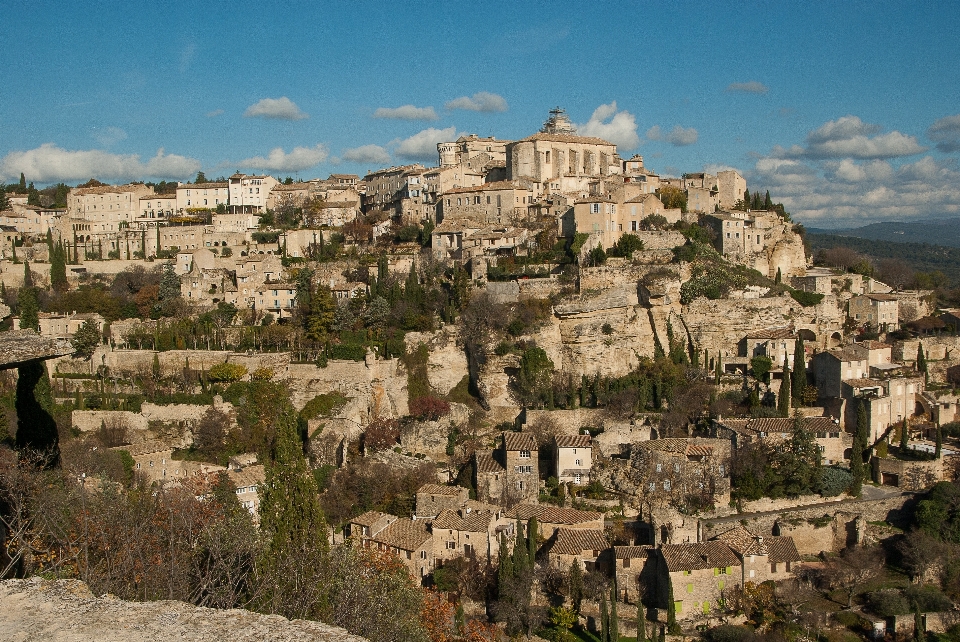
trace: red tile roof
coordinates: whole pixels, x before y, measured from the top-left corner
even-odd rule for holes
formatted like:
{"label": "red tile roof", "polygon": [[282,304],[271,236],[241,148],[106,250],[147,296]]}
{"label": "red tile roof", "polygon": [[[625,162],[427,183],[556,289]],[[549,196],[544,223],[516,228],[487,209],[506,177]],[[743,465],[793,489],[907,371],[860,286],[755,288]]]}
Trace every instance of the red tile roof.
{"label": "red tile roof", "polygon": [[591,435],[560,435],[556,436],[556,446],[559,448],[591,448]]}
{"label": "red tile roof", "polygon": [[372,538],[375,542],[406,551],[414,551],[421,547],[431,536],[425,521],[421,520],[413,520],[406,518],[399,518]]}
{"label": "red tile roof", "polygon": [[740,567],[741,563],[731,548],[726,543],[718,541],[708,541],[708,542],[685,544],[664,544],[660,550],[666,562],[669,572],[700,570],[711,568]]}
{"label": "red tile roof", "polygon": [[525,450],[534,451],[538,450],[536,439],[532,434],[519,432],[502,432],[504,447],[506,451],[516,451]]}
{"label": "red tile roof", "polygon": [[557,531],[555,539],[548,549],[551,554],[574,555],[588,557],[596,557],[602,551],[610,547],[603,530],[566,528],[561,527]]}

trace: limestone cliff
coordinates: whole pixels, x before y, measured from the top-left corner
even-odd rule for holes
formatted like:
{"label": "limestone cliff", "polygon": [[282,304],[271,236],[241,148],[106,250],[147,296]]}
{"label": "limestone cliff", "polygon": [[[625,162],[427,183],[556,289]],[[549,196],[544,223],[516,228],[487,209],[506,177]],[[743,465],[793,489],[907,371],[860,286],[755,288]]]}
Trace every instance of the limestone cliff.
{"label": "limestone cliff", "polygon": [[28,580],[9,580],[0,582],[0,639],[22,642],[127,642],[133,640],[145,642],[228,640],[265,640],[291,642],[364,642],[365,638],[351,635],[344,629],[317,622],[299,620],[291,621],[279,616],[266,616],[239,609],[224,610],[196,607],[179,601],[129,602],[110,596],[95,597],[84,583],[74,580],[49,581],[35,578]]}

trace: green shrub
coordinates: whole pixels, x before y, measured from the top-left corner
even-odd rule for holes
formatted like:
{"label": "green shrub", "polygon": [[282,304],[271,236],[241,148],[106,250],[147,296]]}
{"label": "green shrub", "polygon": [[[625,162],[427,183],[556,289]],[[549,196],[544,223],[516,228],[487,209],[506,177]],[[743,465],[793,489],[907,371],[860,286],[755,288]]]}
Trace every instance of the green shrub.
{"label": "green shrub", "polygon": [[853,480],[853,476],[848,469],[832,466],[830,467],[824,467],[821,471],[820,489],[819,490],[820,494],[825,497],[832,497],[840,495],[848,490]]}
{"label": "green shrub", "polygon": [[816,305],[821,302],[824,296],[823,294],[792,289],[790,291],[790,296],[804,307],[808,307]]}
{"label": "green shrub", "polygon": [[350,399],[337,391],[328,392],[316,396],[305,404],[300,414],[304,419],[314,419],[321,416],[326,416],[343,407]]}
{"label": "green shrub", "polygon": [[207,374],[208,378],[211,382],[236,382],[243,378],[247,373],[247,368],[242,365],[225,362],[211,367]]}
{"label": "green shrub", "polygon": [[365,346],[361,344],[334,344],[329,347],[327,356],[331,359],[361,361],[365,360],[367,350]]}

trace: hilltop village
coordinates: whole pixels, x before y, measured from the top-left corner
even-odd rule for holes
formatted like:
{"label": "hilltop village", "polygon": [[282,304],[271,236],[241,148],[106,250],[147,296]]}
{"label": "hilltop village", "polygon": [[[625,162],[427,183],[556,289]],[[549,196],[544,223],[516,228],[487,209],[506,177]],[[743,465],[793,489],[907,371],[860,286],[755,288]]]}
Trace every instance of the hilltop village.
{"label": "hilltop village", "polygon": [[[580,136],[559,107],[536,133],[515,142],[471,135],[438,145],[438,166],[409,165],[303,181],[248,173],[184,183],[87,184],[52,194],[22,182],[0,192],[0,294],[4,316],[0,477],[4,576],[70,576],[128,600],[171,599],[331,622],[367,639],[475,640],[525,636],[562,640],[733,639],[920,639],[924,631],[946,635],[959,622],[960,462],[960,313],[928,290],[858,268],[837,252],[813,259],[802,224],[735,170],[661,177],[638,156],[625,159],[604,139]],[[342,592],[324,593],[302,578],[331,587],[349,579],[385,616],[351,616]],[[361,583],[371,569],[393,574],[391,587]],[[310,547],[292,524],[312,524]],[[399,629],[408,605],[418,628]],[[32,456],[40,478],[21,472]]]}

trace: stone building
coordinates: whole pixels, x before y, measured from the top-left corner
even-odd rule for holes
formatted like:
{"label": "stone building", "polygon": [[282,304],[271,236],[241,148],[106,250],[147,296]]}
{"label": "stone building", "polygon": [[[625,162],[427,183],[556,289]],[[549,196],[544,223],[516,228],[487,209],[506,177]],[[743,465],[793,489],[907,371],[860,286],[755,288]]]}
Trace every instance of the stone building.
{"label": "stone building", "polygon": [[[234,213],[262,213],[266,211],[269,194],[278,181],[269,175],[249,175],[237,173],[228,178],[228,199],[230,211]],[[212,196],[207,195],[208,202]],[[179,189],[178,191],[178,203],[179,201]],[[203,199],[202,195],[197,198]]]}
{"label": "stone building", "polygon": [[[193,210],[215,210],[221,205],[226,206],[230,198],[230,189],[231,183],[225,182],[209,182],[198,184],[189,183],[178,185],[176,192],[176,212],[181,215],[186,214]],[[255,188],[263,185],[251,184]],[[234,192],[240,194],[239,190],[235,189]],[[246,199],[249,200],[249,192]],[[262,202],[266,204],[266,199]],[[260,177],[261,180],[266,177]]]}
{"label": "stone building", "polygon": [[477,452],[474,456],[474,484],[477,490],[477,498],[482,501],[508,506],[524,501],[536,502],[539,495],[538,449],[536,440],[531,434],[511,432],[504,432],[501,436],[501,446],[492,452]]}
{"label": "stone building", "polygon": [[734,588],[742,586],[743,569],[739,558],[729,545],[720,541],[709,541],[700,543],[678,544],[665,544],[658,549],[659,555],[656,559],[657,572],[656,599],[658,608],[666,609],[672,600],[677,620],[688,620],[709,616]]}
{"label": "stone building", "polygon": [[387,216],[407,224],[421,222],[425,215],[425,206],[430,199],[425,191],[425,180],[426,168],[418,163],[381,169],[367,175],[364,179],[365,191],[363,197],[363,208],[366,213],[382,212]]}
{"label": "stone building", "polygon": [[785,358],[791,372],[794,368],[794,352],[797,334],[790,328],[769,328],[748,333],[741,343],[740,356],[750,358],[757,356],[766,356],[770,358],[774,369],[782,369]]}
{"label": "stone building", "polygon": [[869,440],[871,444],[881,437],[888,428],[914,415],[918,405],[917,399],[923,390],[924,383],[922,377],[911,377],[895,376],[886,379],[866,378],[845,379],[841,384],[842,422],[847,431],[852,432],[856,431],[858,409],[860,404],[864,406],[867,418]]}
{"label": "stone building", "polygon": [[[762,441],[777,447],[783,447],[792,439],[796,419],[790,418],[720,419],[714,421],[714,426],[718,436],[730,438],[734,451],[746,444]],[[812,434],[820,452],[822,465],[832,465],[849,460],[853,439],[852,434],[843,430],[838,421],[827,417],[802,418],[804,428]]]}
{"label": "stone building", "polygon": [[[664,216],[669,213],[655,194],[638,194],[630,197],[630,191],[626,187],[604,195],[593,195],[576,200],[572,209],[568,216],[572,216],[572,225],[562,224],[562,232],[568,236],[578,233],[596,235],[603,247],[608,249],[617,243],[623,234],[638,233],[641,229],[643,220],[652,215]],[[674,220],[680,220],[678,215]]]}
{"label": "stone building", "polygon": [[603,529],[583,529],[560,527],[545,545],[546,556],[550,564],[559,569],[568,570],[574,562],[580,563],[584,571],[591,572],[598,569],[598,558],[610,547]]}
{"label": "stone building", "polygon": [[603,530],[604,524],[604,518],[603,513],[592,511],[585,511],[548,505],[521,503],[505,510],[505,517],[525,523],[536,516],[539,532],[539,536],[544,539],[551,539],[560,528],[575,529]]}
{"label": "stone building", "polygon": [[436,207],[436,222],[469,220],[482,225],[501,225],[528,220],[528,206],[534,202],[531,191],[512,181],[495,182],[473,187],[453,188],[443,193]]}
{"label": "stone building", "polygon": [[740,525],[719,535],[716,539],[728,545],[739,558],[741,574],[740,584],[751,582],[758,585],[766,581],[778,581],[788,578],[797,568],[802,559],[792,538],[788,536],[755,536]]}
{"label": "stone building", "polygon": [[360,515],[349,520],[346,526],[347,535],[360,541],[374,537],[378,534],[385,528],[398,519],[397,517],[389,514],[378,511],[368,511]]}
{"label": "stone building", "polygon": [[465,557],[485,563],[496,559],[499,549],[498,535],[508,526],[508,521],[502,518],[502,512],[491,506],[489,511],[465,505],[456,509],[444,509],[431,521],[431,530],[435,549],[434,558],[440,566],[444,561]]}
{"label": "stone building", "polygon": [[445,510],[457,510],[464,506],[469,498],[469,489],[458,486],[449,486],[434,484],[424,484],[416,491],[415,506],[415,515],[419,518],[435,517]]}
{"label": "stone building", "polygon": [[660,176],[645,167],[643,157],[639,155],[635,155],[628,160],[622,161],[622,171],[624,184],[638,184],[642,193],[649,194],[655,193],[660,188]]}
{"label": "stone building", "polygon": [[507,179],[520,182],[533,192],[535,199],[547,192],[586,196],[592,193],[601,193],[605,191],[605,181],[614,175],[619,177],[622,170],[621,160],[617,155],[615,145],[601,138],[578,136],[563,109],[551,109],[550,116],[539,133],[506,145],[507,167]]}
{"label": "stone building", "polygon": [[422,582],[424,578],[432,573],[435,566],[434,547],[433,538],[426,521],[406,518],[397,518],[384,528],[363,541],[363,546],[394,554],[406,566],[412,577]]}
{"label": "stone building", "polygon": [[899,327],[899,299],[892,294],[873,293],[853,297],[849,301],[849,307],[848,316],[860,324],[878,328],[882,331],[894,330]]}
{"label": "stone building", "polygon": [[265,467],[261,464],[243,466],[230,466],[227,473],[229,478],[236,490],[237,497],[241,504],[250,511],[257,521],[259,517],[260,487],[265,479]]}
{"label": "stone building", "polygon": [[442,142],[437,144],[440,167],[457,166],[465,166],[474,170],[495,162],[505,163],[507,158],[506,147],[510,141],[498,140],[494,137],[480,137],[475,134],[467,134],[452,142]]}
{"label": "stone building", "polygon": [[729,439],[698,438],[662,438],[631,444],[630,466],[638,482],[636,493],[645,513],[657,508],[674,507],[707,508],[714,505],[726,505],[730,499],[730,463],[731,443]]}
{"label": "stone building", "polygon": [[579,435],[559,435],[555,436],[554,453],[554,473],[560,483],[571,483],[575,485],[586,485],[590,483],[590,473],[592,466],[592,438],[588,433]]}

